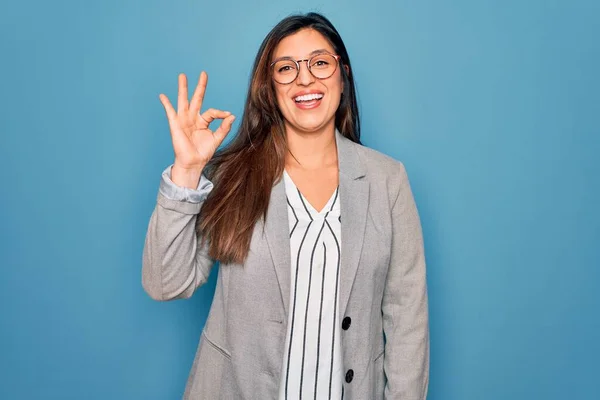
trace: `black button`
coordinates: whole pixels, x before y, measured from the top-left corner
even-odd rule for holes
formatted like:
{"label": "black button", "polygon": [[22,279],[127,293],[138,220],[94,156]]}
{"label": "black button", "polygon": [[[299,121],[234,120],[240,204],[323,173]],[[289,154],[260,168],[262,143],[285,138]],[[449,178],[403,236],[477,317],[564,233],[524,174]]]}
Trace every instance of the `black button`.
{"label": "black button", "polygon": [[348,330],[351,324],[351,318],[349,317],[345,317],[342,322],[342,329],[344,330]]}
{"label": "black button", "polygon": [[353,380],[353,377],[354,373],[352,369],[349,369],[346,374],[345,376],[345,380],[348,384],[349,383]]}

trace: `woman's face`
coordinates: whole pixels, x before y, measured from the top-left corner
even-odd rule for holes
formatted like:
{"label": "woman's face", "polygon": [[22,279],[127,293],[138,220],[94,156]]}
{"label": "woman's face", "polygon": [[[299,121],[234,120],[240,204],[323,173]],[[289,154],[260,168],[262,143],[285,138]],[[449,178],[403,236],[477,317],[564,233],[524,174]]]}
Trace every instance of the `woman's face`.
{"label": "woman's face", "polygon": [[[343,85],[339,64],[333,75],[325,79],[315,78],[307,68],[306,62],[301,62],[297,78],[289,84],[274,83],[278,105],[285,119],[286,129],[299,133],[308,133],[319,132],[335,126],[335,114],[339,106]],[[276,47],[271,62],[284,57],[288,57],[297,60],[309,59],[313,55],[325,52],[335,54],[333,47],[320,33],[312,29],[304,29],[283,39]]]}

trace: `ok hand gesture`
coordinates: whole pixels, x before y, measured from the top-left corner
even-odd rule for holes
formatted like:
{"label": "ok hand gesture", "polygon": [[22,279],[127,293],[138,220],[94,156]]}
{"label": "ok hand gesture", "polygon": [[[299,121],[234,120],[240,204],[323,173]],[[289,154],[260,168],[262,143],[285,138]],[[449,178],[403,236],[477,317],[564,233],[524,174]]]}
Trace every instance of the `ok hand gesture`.
{"label": "ok hand gesture", "polygon": [[[171,173],[171,179],[177,185],[196,189],[202,170],[214,154],[230,130],[235,117],[230,112],[213,109],[209,109],[200,114],[208,79],[207,74],[202,72],[190,103],[188,99],[187,77],[183,74],[179,74],[179,84],[177,112],[164,94],[159,95],[166,112],[169,124],[175,156],[175,161]],[[209,124],[216,119],[223,119],[220,125],[214,132],[209,129]]]}

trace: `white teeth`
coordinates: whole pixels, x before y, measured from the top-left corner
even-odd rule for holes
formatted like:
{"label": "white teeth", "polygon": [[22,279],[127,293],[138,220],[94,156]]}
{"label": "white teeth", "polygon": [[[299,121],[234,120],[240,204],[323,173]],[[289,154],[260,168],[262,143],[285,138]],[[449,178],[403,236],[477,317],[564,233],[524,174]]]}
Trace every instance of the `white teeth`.
{"label": "white teeth", "polygon": [[294,99],[297,102],[304,101],[308,101],[317,100],[323,98],[323,94],[318,94],[314,93],[316,94],[310,94],[299,96]]}

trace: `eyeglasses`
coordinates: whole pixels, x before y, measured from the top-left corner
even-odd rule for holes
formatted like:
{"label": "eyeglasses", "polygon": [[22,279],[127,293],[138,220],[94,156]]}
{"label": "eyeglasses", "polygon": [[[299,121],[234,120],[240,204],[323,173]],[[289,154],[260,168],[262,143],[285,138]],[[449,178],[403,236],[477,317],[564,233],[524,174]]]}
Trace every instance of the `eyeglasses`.
{"label": "eyeglasses", "polygon": [[305,62],[310,73],[317,79],[326,79],[332,76],[336,70],[339,63],[340,56],[327,53],[322,53],[313,56],[309,59],[295,60],[287,57],[277,60],[270,65],[272,72],[273,78],[277,83],[284,84],[289,84],[295,81],[299,75],[300,63]]}

